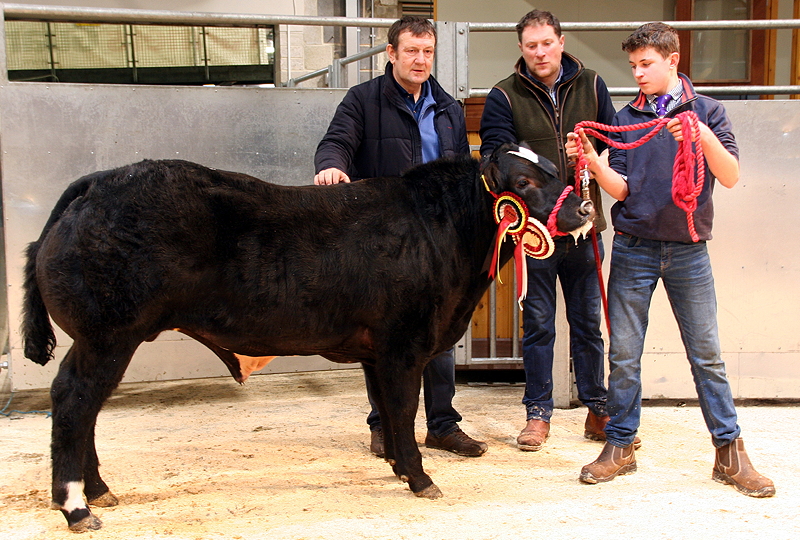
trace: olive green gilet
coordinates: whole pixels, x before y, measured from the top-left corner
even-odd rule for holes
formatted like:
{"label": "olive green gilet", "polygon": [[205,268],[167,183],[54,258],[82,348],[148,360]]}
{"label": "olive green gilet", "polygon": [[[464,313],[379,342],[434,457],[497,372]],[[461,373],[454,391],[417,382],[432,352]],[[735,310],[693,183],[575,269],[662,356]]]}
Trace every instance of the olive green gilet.
{"label": "olive green gilet", "polygon": [[[510,104],[515,129],[519,143],[526,142],[533,151],[549,159],[558,168],[561,180],[567,185],[575,185],[574,168],[568,165],[564,146],[567,140],[567,133],[573,131],[576,124],[581,121],[588,120],[596,121],[598,109],[596,86],[596,75],[594,71],[583,68],[570,80],[559,83],[558,90],[559,107],[554,117],[543,104],[543,100],[551,101],[549,94],[519,73],[523,62],[521,58],[514,73],[494,86],[504,92]],[[596,210],[595,225],[598,231],[603,231],[606,227],[599,187],[594,179],[590,179],[589,194]],[[596,145],[594,138],[590,137],[591,142]]]}

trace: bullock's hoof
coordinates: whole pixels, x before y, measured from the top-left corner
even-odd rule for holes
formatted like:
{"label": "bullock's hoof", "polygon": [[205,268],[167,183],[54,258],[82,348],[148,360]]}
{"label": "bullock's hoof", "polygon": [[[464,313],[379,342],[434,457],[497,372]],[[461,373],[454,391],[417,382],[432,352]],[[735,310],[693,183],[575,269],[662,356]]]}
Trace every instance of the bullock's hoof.
{"label": "bullock's hoof", "polygon": [[86,508],[81,508],[68,513],[62,509],[62,512],[66,517],[70,531],[78,533],[82,533],[92,530],[99,530],[102,526],[102,522]]}
{"label": "bullock's hoof", "polygon": [[436,499],[440,498],[444,495],[439,488],[434,484],[432,484],[418,492],[414,493],[417,497],[431,499]]}
{"label": "bullock's hoof", "polygon": [[89,505],[97,507],[110,507],[117,506],[119,502],[118,498],[114,494],[109,491],[95,498],[88,501]]}

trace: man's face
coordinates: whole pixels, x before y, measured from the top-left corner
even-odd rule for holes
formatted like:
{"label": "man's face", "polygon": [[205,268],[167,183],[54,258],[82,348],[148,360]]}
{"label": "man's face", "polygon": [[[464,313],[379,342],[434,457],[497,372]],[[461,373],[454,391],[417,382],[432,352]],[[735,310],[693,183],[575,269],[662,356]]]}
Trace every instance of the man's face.
{"label": "man's face", "polygon": [[552,87],[559,75],[564,44],[564,36],[557,36],[553,27],[548,25],[527,26],[522,32],[521,41],[518,45],[529,71],[535,78],[548,86]]}
{"label": "man's face", "polygon": [[415,36],[409,31],[403,31],[399,37],[396,50],[391,44],[387,45],[387,51],[390,61],[393,65],[393,74],[398,83],[410,93],[416,94],[430,75],[433,63],[436,40],[430,33],[420,36]]}
{"label": "man's face", "polygon": [[629,63],[631,67],[633,76],[642,92],[646,94],[664,95],[677,83],[677,67],[679,59],[679,53],[675,52],[665,58],[652,47],[645,47],[629,53]]}

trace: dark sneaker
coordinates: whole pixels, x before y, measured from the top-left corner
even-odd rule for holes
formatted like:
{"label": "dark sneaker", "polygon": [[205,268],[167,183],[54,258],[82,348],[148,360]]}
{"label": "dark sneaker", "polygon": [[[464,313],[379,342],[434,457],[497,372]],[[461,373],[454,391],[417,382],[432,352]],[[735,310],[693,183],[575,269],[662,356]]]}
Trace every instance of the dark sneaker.
{"label": "dark sneaker", "polygon": [[428,432],[425,441],[426,447],[444,450],[463,456],[472,457],[477,457],[482,455],[488,450],[488,445],[484,442],[478,441],[473,439],[463,432],[460,428],[456,428],[456,430],[440,438]]}
{"label": "dark sneaker", "polygon": [[369,449],[371,453],[380,458],[385,458],[384,442],[384,438],[382,430],[376,430],[371,432],[371,437]]}
{"label": "dark sneaker", "polygon": [[580,476],[580,481],[585,483],[594,484],[613,480],[616,476],[634,473],[637,469],[633,444],[625,447],[618,447],[606,442],[600,455],[595,461],[583,467]]}
{"label": "dark sneaker", "polygon": [[539,419],[531,419],[527,421],[526,427],[522,430],[517,438],[518,449],[525,451],[539,451],[542,447],[544,443],[549,437],[550,423]]}
{"label": "dark sneaker", "polygon": [[774,496],[776,492],[773,482],[756,471],[751,462],[745,450],[743,441],[740,437],[729,444],[717,449],[715,463],[712,473],[712,477],[715,481],[733,486],[740,492],[751,497],[764,498]]}

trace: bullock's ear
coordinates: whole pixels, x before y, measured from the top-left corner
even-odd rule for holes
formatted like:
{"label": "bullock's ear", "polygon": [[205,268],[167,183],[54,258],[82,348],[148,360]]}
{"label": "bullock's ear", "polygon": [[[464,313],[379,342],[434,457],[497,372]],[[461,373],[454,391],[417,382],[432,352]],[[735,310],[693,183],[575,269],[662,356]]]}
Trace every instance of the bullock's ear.
{"label": "bullock's ear", "polygon": [[494,153],[483,155],[480,167],[482,180],[487,190],[494,193],[496,192],[499,186],[499,170],[497,160]]}

